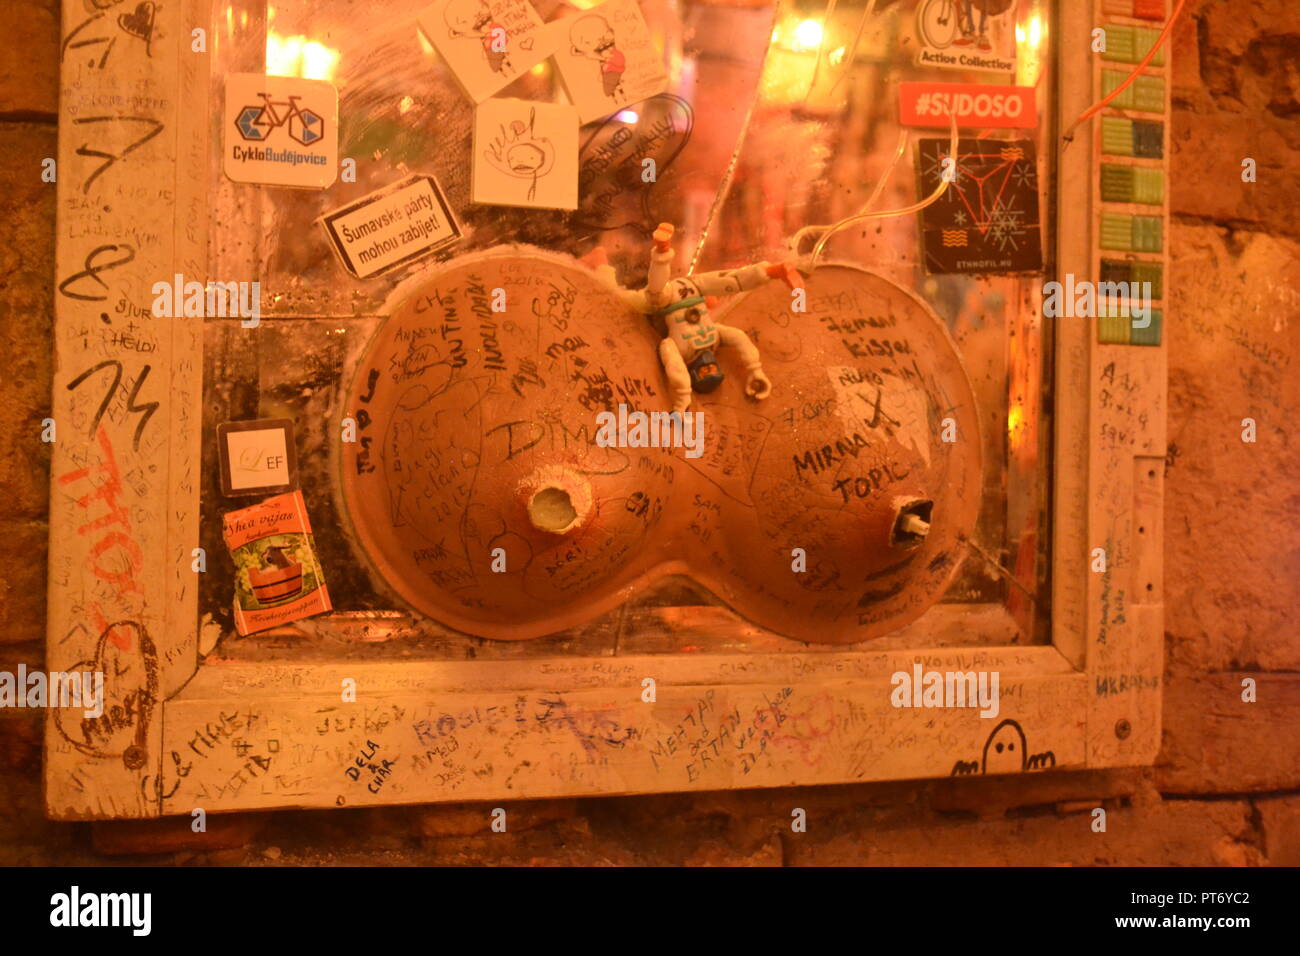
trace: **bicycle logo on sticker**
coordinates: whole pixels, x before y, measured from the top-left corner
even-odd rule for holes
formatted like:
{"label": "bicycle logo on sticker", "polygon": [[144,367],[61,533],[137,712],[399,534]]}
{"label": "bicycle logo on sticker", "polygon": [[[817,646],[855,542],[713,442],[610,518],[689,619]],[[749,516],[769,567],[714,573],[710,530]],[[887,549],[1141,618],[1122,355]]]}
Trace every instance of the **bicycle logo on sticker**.
{"label": "bicycle logo on sticker", "polygon": [[259,93],[263,104],[243,106],[236,118],[235,124],[242,138],[249,141],[265,141],[272,131],[288,124],[288,135],[303,146],[310,146],[320,141],[324,136],[324,120],[318,113],[298,106],[301,96],[291,95],[282,101],[273,101],[267,93]]}

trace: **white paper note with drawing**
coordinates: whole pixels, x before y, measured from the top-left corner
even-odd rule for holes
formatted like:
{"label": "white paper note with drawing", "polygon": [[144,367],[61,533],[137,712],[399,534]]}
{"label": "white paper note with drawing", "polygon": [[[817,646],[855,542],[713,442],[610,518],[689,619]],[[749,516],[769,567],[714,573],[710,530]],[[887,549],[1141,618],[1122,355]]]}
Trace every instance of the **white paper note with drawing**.
{"label": "white paper note with drawing", "polygon": [[547,24],[545,28],[545,45],[552,50],[566,88],[579,113],[581,123],[587,123],[666,91],[668,82],[661,55],[655,46],[636,0],[608,0],[590,10]]}
{"label": "white paper note with drawing", "polygon": [[543,42],[542,21],[528,0],[438,0],[421,12],[418,18],[419,29],[432,44],[469,97],[476,103],[487,99],[546,58],[550,52]]}
{"label": "white paper note with drawing", "polygon": [[473,201],[477,203],[564,209],[576,209],[578,196],[578,115],[575,107],[522,100],[501,98],[484,101],[476,109],[473,161]]}

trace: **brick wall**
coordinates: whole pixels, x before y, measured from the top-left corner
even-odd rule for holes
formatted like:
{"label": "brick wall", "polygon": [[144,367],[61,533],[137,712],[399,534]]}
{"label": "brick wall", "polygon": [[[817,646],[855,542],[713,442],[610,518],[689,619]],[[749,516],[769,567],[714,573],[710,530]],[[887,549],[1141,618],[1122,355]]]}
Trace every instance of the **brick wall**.
{"label": "brick wall", "polygon": [[[493,834],[483,805],[214,816],[200,845],[185,819],[139,824],[61,824],[44,820],[40,788],[40,720],[27,710],[0,711],[0,864],[92,863],[113,856],[181,864],[416,863],[991,864],[1075,864],[1300,865],[1300,559],[1295,528],[1300,527],[1300,449],[1285,417],[1300,410],[1300,170],[1300,7],[1292,0],[1192,0],[1176,35],[1174,142],[1170,357],[1170,448],[1166,486],[1167,657],[1164,746],[1154,769],[745,792],[511,804],[510,834]],[[0,267],[0,404],[11,410],[0,430],[0,670],[40,666],[43,652],[48,454],[38,435],[50,404],[54,186],[40,182],[40,159],[55,155],[59,32],[56,0],[9,0],[0,46]],[[1108,832],[1091,833],[1089,809],[1108,808]],[[790,833],[790,809],[808,810],[808,833]],[[1257,444],[1240,442],[1241,418],[1258,421]],[[1241,183],[1241,160],[1256,159],[1258,183]],[[1241,702],[1241,679],[1258,682],[1258,703]]]}

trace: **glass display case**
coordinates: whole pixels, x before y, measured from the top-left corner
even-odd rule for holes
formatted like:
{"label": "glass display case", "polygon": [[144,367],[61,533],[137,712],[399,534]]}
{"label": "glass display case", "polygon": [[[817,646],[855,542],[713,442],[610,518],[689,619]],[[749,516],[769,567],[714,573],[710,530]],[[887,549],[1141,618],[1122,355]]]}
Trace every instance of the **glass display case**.
{"label": "glass display case", "polygon": [[[505,648],[448,632],[395,597],[361,555],[344,519],[333,457],[344,394],[394,287],[429,260],[360,283],[341,266],[317,220],[323,215],[414,173],[434,176],[466,234],[443,258],[517,242],[580,257],[600,245],[626,285],[644,283],[650,234],[659,222],[674,222],[682,262],[704,271],[808,254],[820,233],[812,227],[852,216],[871,199],[876,211],[906,207],[923,195],[923,145],[946,149],[946,116],[936,112],[930,126],[902,126],[899,102],[904,85],[936,76],[917,56],[933,47],[921,29],[930,13],[907,4],[815,6],[646,2],[641,8],[668,75],[667,91],[580,128],[578,210],[540,210],[476,203],[470,198],[475,107],[416,21],[424,4],[412,1],[361,14],[352,2],[224,5],[213,22],[212,97],[221,98],[226,74],[245,71],[328,80],[339,90],[340,155],[355,160],[355,179],[314,191],[231,183],[213,152],[210,186],[217,227],[211,234],[210,273],[260,280],[265,326],[251,337],[236,319],[206,321],[204,434],[226,421],[286,417],[296,421],[302,486],[336,613],[295,627],[321,640],[339,640],[359,627],[374,640],[385,631],[453,655],[508,653],[545,656],[577,638],[568,632],[526,648]],[[890,646],[1045,642],[1049,603],[1047,522],[1051,375],[1036,291],[1053,249],[1053,35],[1045,3],[990,19],[991,43],[1013,53],[1016,85],[1031,89],[1034,127],[961,132],[963,152],[992,135],[1027,147],[1029,159],[1019,164],[1020,206],[1004,216],[1012,165],[997,156],[954,184],[939,206],[963,209],[1004,248],[1026,256],[993,274],[937,272],[928,269],[918,214],[876,219],[836,232],[822,256],[863,266],[920,295],[950,330],[974,387],[984,448],[979,523],[941,604],[905,634],[877,638]],[[659,608],[715,606],[680,641],[705,651],[736,648],[738,639],[796,651],[804,642],[739,638],[738,621],[709,591],[678,575],[592,624],[602,646],[625,651],[664,646]],[[222,552],[220,515],[233,504],[215,493],[217,442],[204,441],[203,544],[210,554]],[[549,59],[529,69],[497,95],[546,102],[568,100],[558,72]],[[203,580],[201,612],[231,634],[232,566],[216,561]],[[938,75],[946,82],[979,82],[982,71],[955,69]],[[537,12],[548,21],[585,7],[542,3]],[[220,142],[225,113],[214,112],[210,135]],[[222,645],[222,654],[254,653],[236,640]],[[646,158],[655,161],[653,182],[642,177]]]}
{"label": "glass display case", "polygon": [[[1139,0],[864,0],[852,3],[456,0],[188,1],[117,19],[67,0],[60,115],[48,667],[105,672],[106,712],[90,719],[52,709],[46,733],[46,802],[52,818],[98,819],[244,810],[787,786],[1144,764],[1160,747],[1165,349],[1161,335],[1169,97],[1163,4]],[[703,448],[611,448],[597,434],[599,415],[684,403],[706,424]],[[1076,289],[1123,279],[1155,280],[1140,316],[1131,300],[1070,300]],[[374,238],[408,192],[418,251],[407,256]],[[312,595],[310,610],[249,626],[247,590],[274,605]],[[678,321],[701,325],[719,354],[684,351]],[[275,463],[275,475],[238,478],[244,452]],[[218,282],[234,308],[206,306]],[[588,465],[608,453],[627,474]]]}

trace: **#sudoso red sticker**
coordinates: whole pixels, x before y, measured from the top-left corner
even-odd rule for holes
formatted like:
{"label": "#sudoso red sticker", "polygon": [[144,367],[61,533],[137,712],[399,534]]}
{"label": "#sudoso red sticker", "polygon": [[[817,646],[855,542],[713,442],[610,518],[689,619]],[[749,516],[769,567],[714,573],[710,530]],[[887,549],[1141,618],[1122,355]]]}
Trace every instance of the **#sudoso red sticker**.
{"label": "#sudoso red sticker", "polygon": [[950,110],[956,115],[958,126],[968,128],[1033,128],[1038,126],[1034,87],[1021,86],[922,82],[902,82],[900,86],[900,122],[906,126],[931,127],[948,127]]}

